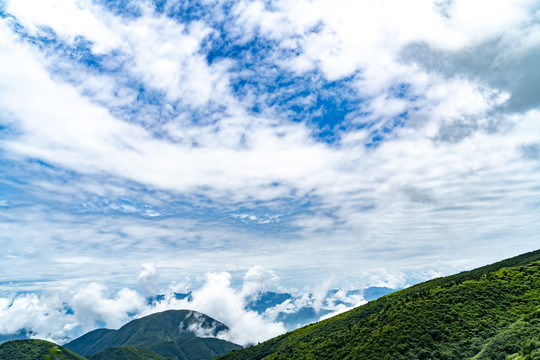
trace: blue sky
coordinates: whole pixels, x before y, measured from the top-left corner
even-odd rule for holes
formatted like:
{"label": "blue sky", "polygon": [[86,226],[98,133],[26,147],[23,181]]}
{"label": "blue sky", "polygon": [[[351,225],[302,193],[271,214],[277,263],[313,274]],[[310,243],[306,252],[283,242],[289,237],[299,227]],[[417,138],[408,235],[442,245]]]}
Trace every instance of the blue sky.
{"label": "blue sky", "polygon": [[[44,314],[55,308],[59,318],[35,331],[51,338],[66,316],[57,304],[72,304],[89,291],[123,315],[119,318],[83,307],[71,320],[74,328],[89,329],[98,320],[114,327],[134,313],[143,313],[138,296],[178,289],[204,289],[214,283],[227,289],[237,302],[250,291],[269,290],[320,293],[322,288],[358,289],[375,285],[396,287],[481,265],[539,248],[540,213],[540,5],[535,1],[420,1],[413,4],[400,1],[180,1],[0,0],[0,245],[0,316],[17,318],[14,303],[20,301],[22,311]],[[283,330],[269,320],[265,337]],[[220,314],[207,301],[200,309]],[[245,285],[251,270],[255,280]]]}

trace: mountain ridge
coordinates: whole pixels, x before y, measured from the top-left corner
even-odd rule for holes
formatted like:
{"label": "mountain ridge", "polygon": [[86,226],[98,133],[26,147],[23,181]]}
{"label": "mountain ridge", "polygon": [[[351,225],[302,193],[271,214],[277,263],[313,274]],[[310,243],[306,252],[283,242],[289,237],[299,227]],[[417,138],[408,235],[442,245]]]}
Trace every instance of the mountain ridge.
{"label": "mountain ridge", "polygon": [[[524,359],[536,351],[540,360],[540,284],[540,249],[472,270],[441,278],[433,279],[393,293],[337,316],[282,335],[250,348],[232,352],[217,358],[221,360],[330,359],[443,359],[454,360],[467,358],[476,359],[505,359],[511,356],[515,359]],[[511,338],[514,342],[508,343],[505,339]]]}
{"label": "mountain ridge", "polygon": [[206,331],[208,336],[216,336],[221,333],[229,330],[226,325],[204,314],[190,310],[167,310],[140,318],[131,321],[117,330],[103,329],[98,329],[90,332],[64,345],[67,348],[84,356],[94,355],[107,349],[108,348],[126,345],[140,347],[147,347],[159,343],[167,341],[175,341],[181,338],[190,337],[197,337],[197,329]]}
{"label": "mountain ridge", "polygon": [[19,340],[14,340],[6,342],[0,345],[0,360],[43,360],[45,355],[49,354],[49,349],[56,347],[61,351],[62,354],[54,355],[53,360],[89,360],[84,357],[77,354],[66,348],[45,340],[35,339],[21,339]]}

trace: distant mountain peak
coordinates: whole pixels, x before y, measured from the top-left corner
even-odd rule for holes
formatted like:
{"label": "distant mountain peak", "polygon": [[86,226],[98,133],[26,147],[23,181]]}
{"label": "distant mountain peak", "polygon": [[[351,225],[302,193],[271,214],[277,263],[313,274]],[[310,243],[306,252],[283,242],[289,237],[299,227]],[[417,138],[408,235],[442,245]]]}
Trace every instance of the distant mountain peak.
{"label": "distant mountain peak", "polygon": [[146,348],[162,342],[175,342],[181,339],[194,337],[201,338],[214,338],[221,334],[226,334],[230,330],[226,325],[202,313],[191,310],[169,310],[156,313],[131,321],[117,330],[98,329],[88,333],[66,344],[65,347],[85,356],[99,353],[109,348],[127,345]]}

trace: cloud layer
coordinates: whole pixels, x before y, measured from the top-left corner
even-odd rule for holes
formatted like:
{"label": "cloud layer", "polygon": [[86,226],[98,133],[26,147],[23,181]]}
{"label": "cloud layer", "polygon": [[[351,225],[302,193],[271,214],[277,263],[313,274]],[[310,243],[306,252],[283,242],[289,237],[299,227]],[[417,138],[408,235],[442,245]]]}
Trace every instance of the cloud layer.
{"label": "cloud layer", "polygon": [[[250,305],[269,291],[285,291],[280,286],[280,279],[273,271],[257,266],[248,270],[240,286],[233,286],[231,273],[223,272],[207,273],[201,280],[199,286],[181,289],[189,293],[178,293],[178,284],[172,282],[168,288],[158,289],[148,297],[141,293],[147,290],[147,275],[156,276],[156,268],[148,264],[144,264],[139,279],[143,286],[142,292],[125,288],[116,291],[100,283],[95,282],[60,292],[30,293],[20,294],[5,298],[0,296],[0,317],[4,320],[0,326],[0,335],[8,335],[23,332],[35,338],[47,339],[60,343],[64,343],[98,327],[117,329],[132,319],[171,309],[188,309],[204,313],[229,326],[230,331],[218,333],[216,337],[243,345],[255,344],[284,333],[287,329],[282,319],[302,312],[306,310],[315,312],[315,316],[298,318],[299,324],[304,324],[342,312],[366,302],[359,293],[349,294],[345,291],[328,292],[328,284],[311,290],[307,289],[294,295],[286,294],[286,299],[272,304],[263,305],[264,309],[255,310]],[[188,329],[203,337],[211,337],[215,336],[212,330],[193,323]]]}
{"label": "cloud layer", "polygon": [[[314,287],[332,277],[336,287],[363,288],[370,280],[412,282],[438,274],[447,274],[535,249],[540,225],[540,154],[540,113],[538,56],[540,49],[540,7],[536,1],[421,1],[406,5],[399,1],[225,1],[105,2],[101,1],[7,0],[0,5],[0,240],[3,250],[0,256],[0,297],[32,313],[41,307],[40,291],[88,291],[69,306],[80,306],[77,327],[100,320],[114,327],[127,319],[126,313],[147,311],[141,297],[165,286],[178,277],[196,279],[210,274],[206,281],[234,300],[273,284],[278,273],[285,288]],[[246,313],[240,305],[227,304],[227,311],[215,307],[211,291],[201,286],[196,306],[212,315],[231,314],[238,323],[238,334],[248,331],[241,324],[257,323],[260,315]],[[109,315],[93,311],[89,299],[110,309]],[[233,282],[247,271],[240,291]],[[274,323],[264,336],[284,330]],[[69,320],[61,307],[51,313]],[[131,276],[146,264],[138,279]],[[175,287],[190,287],[183,280]]]}

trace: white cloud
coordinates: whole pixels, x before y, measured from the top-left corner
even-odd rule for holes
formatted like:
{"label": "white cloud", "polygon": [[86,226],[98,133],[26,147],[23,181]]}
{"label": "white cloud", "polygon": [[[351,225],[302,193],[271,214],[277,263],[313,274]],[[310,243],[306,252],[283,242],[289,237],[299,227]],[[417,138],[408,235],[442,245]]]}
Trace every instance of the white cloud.
{"label": "white cloud", "polygon": [[[8,1],[5,9],[16,17],[0,19],[0,123],[9,130],[0,140],[3,158],[14,164],[3,178],[16,194],[0,202],[0,239],[5,249],[0,270],[8,278],[26,279],[29,287],[67,288],[74,282],[92,283],[114,262],[117,275],[108,281],[133,283],[142,262],[160,267],[161,280],[216,271],[206,279],[207,285],[194,294],[194,305],[239,324],[230,335],[247,343],[282,331],[282,327],[243,310],[244,295],[277,286],[278,276],[267,268],[278,270],[288,287],[321,284],[332,274],[337,283],[360,281],[395,287],[405,283],[412,272],[446,274],[468,264],[482,264],[535,248],[539,226],[536,145],[540,143],[539,116],[534,76],[524,76],[513,82],[514,75],[538,49],[538,13],[531,10],[535,2],[434,2],[278,1],[271,8],[259,1],[239,1],[223,30],[201,20],[181,24],[142,5],[141,16],[130,20],[89,2],[48,1],[33,4],[28,1]],[[370,124],[362,129],[338,133],[342,140],[329,145],[314,138],[307,122],[288,122],[287,113],[277,105],[254,113],[249,107],[270,94],[252,94],[244,99],[236,97],[229,83],[244,70],[235,69],[237,59],[207,63],[203,43],[220,31],[238,31],[245,46],[253,35],[261,36],[279,43],[263,55],[273,71],[292,70],[300,77],[320,73],[323,82],[348,78],[342,86],[362,100],[350,115],[352,126]],[[25,41],[11,26],[15,20],[33,35],[44,35],[43,26],[50,26],[61,40],[74,45],[79,35],[91,41],[94,55],[112,56],[116,73],[90,71],[86,66]],[[118,325],[130,310],[140,311],[140,296],[129,291],[108,296],[105,289],[95,284],[84,289],[91,300],[120,310],[118,318],[76,298],[86,327],[96,318]],[[164,101],[123,113],[117,108],[137,105],[137,89],[127,85],[131,80],[164,95]],[[242,290],[233,289],[226,272],[249,270]],[[517,90],[531,94],[526,111],[517,112],[510,102],[523,96]],[[143,287],[154,288],[154,270],[148,264],[141,277]],[[312,88],[297,104],[314,104],[318,93]],[[491,45],[506,49],[489,58],[481,49]],[[394,117],[407,111],[405,125],[393,126]],[[386,138],[368,149],[376,130]],[[218,306],[213,290],[224,292],[224,303]],[[515,85],[501,85],[496,76],[509,77]],[[296,311],[295,303],[280,304],[283,311]],[[406,94],[396,95],[393,90],[408,83]],[[181,292],[188,286],[180,282],[170,290]],[[17,286],[5,284],[0,289],[10,293]],[[125,196],[138,199],[133,203],[118,201]],[[276,233],[264,232],[279,221]],[[185,201],[193,205],[174,213]],[[303,299],[321,302],[322,295]],[[381,278],[369,277],[381,269]],[[438,269],[432,265],[444,258]]]}
{"label": "white cloud", "polygon": [[6,12],[12,14],[29,30],[35,35],[40,35],[43,31],[43,27],[50,27],[64,40],[73,43],[77,36],[83,36],[92,42],[92,50],[97,53],[104,53],[120,46],[123,40],[121,35],[111,30],[108,23],[111,20],[107,13],[101,12],[97,6],[93,5],[91,1],[82,0],[76,1],[46,0],[37,2],[30,0],[6,1]]}
{"label": "white cloud", "polygon": [[67,334],[61,331],[63,328],[69,330],[74,324],[75,320],[66,314],[59,299],[55,297],[47,298],[40,297],[35,294],[26,294],[12,298],[0,298],[0,317],[2,320],[0,327],[0,334],[12,334],[17,332],[22,329],[31,330],[35,337],[49,339],[56,338],[65,339]]}
{"label": "white cloud", "polygon": [[[38,338],[43,338],[62,343],[98,327],[104,327],[116,329],[133,319],[171,309],[188,309],[203,313],[227,325],[231,331],[218,333],[218,338],[245,345],[258,343],[285,332],[284,324],[275,321],[280,313],[293,314],[307,307],[329,310],[336,313],[351,306],[356,306],[364,302],[360,295],[348,294],[341,290],[332,292],[328,298],[329,281],[311,291],[297,294],[293,301],[288,300],[260,314],[245,307],[260,292],[279,288],[279,278],[274,271],[256,265],[246,272],[241,286],[233,286],[231,282],[232,278],[228,272],[207,273],[198,288],[189,287],[190,280],[183,281],[180,289],[177,282],[171,283],[165,296],[150,303],[137,291],[126,288],[114,291],[108,286],[96,282],[84,285],[77,285],[63,291],[47,292],[39,296],[34,293],[7,298],[0,298],[0,317],[9,320],[0,324],[0,334],[11,334],[23,329],[30,331]],[[203,337],[214,337],[213,329],[203,327],[195,323],[188,329]],[[155,266],[151,264],[144,264],[144,268],[138,280],[155,277]],[[174,293],[178,291],[190,291],[192,296],[178,299]],[[190,316],[198,316],[196,312]]]}
{"label": "white cloud", "polygon": [[106,327],[118,328],[127,322],[130,318],[130,313],[137,313],[143,310],[146,305],[145,299],[135,291],[125,288],[118,291],[115,297],[111,298],[106,294],[107,288],[99,283],[91,283],[77,291],[70,300],[69,304],[77,318],[81,326],[85,331],[95,328],[99,321],[105,323]]}
{"label": "white cloud", "polygon": [[138,280],[140,281],[143,288],[146,293],[150,294],[154,293],[157,289],[157,280],[158,276],[156,270],[155,263],[145,263],[141,266],[143,266],[143,270],[139,273]]}
{"label": "white cloud", "polygon": [[266,269],[261,266],[254,266],[249,269],[243,279],[242,295],[249,298],[250,296],[257,295],[258,292],[265,291],[277,290],[280,280],[278,275],[274,271],[270,269]]}

